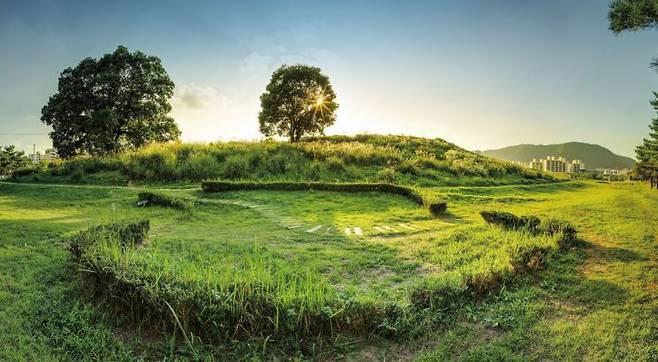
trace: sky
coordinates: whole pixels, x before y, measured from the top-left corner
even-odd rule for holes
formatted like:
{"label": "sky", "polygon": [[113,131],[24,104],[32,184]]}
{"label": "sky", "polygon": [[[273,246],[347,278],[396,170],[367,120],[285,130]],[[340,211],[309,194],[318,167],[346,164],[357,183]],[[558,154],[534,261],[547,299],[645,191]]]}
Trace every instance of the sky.
{"label": "sky", "polygon": [[146,1],[0,0],[0,144],[14,144],[30,152],[34,143],[38,151],[49,147],[48,128],[40,122],[41,108],[56,90],[59,72],[87,57],[97,58],[121,45],[159,57],[176,86],[172,114],[182,131],[183,141],[249,140],[260,139],[257,118],[260,98],[273,70],[282,64],[308,64],[318,66],[331,80],[340,105],[336,123],[327,129],[326,134],[388,133],[442,138],[473,151],[524,143],[545,144],[578,141],[600,144],[621,155],[634,156],[634,147],[648,134],[648,124],[655,115],[649,104],[654,90],[658,90],[658,74],[647,65],[658,53],[656,30],[614,34],[608,30],[608,0],[570,0],[524,1],[520,0],[364,1]]}

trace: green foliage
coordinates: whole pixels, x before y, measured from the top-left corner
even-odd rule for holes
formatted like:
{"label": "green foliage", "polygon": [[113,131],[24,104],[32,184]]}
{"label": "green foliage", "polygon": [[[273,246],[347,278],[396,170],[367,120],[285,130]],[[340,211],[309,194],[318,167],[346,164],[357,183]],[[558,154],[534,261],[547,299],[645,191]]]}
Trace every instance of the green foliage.
{"label": "green foliage", "polygon": [[268,137],[276,135],[288,138],[291,143],[300,141],[303,135],[323,134],[325,128],[335,122],[335,112],[338,106],[335,100],[336,96],[328,77],[322,74],[320,68],[304,65],[282,66],[273,73],[265,92],[260,97],[262,109],[259,114],[260,131]]}
{"label": "green foliage", "polygon": [[380,170],[379,170],[376,175],[376,179],[381,182],[392,184],[396,182],[396,177],[395,170],[391,168],[384,168]]}
{"label": "green foliage", "polygon": [[35,175],[40,170],[38,166],[34,165],[31,165],[27,166],[23,166],[13,169],[11,175],[16,178],[17,177],[22,177],[30,175]]}
{"label": "green foliage", "polygon": [[[654,118],[649,126],[650,130],[649,137],[644,139],[643,143],[636,148],[636,154],[638,161],[634,168],[634,176],[639,179],[649,181],[651,188],[658,187],[658,118]],[[654,92],[654,100],[650,101],[654,110],[658,111],[658,93]]]}
{"label": "green foliage", "polygon": [[14,146],[10,145],[10,146],[0,147],[0,176],[10,175],[16,170],[28,166],[29,160],[25,155],[23,151],[16,150]]}
{"label": "green foliage", "polygon": [[87,58],[83,60],[74,68],[67,68],[61,74],[58,85],[58,90],[43,108],[41,121],[54,129],[50,134],[55,149],[61,157],[67,158],[80,154],[104,155],[118,152],[125,149],[137,148],[152,142],[163,142],[178,139],[180,132],[174,120],[166,114],[172,109],[169,100],[173,95],[174,85],[163,67],[159,58],[147,55],[139,51],[131,53],[124,46],[119,46],[113,53],[105,55],[98,60]]}
{"label": "green foliage", "polygon": [[501,226],[508,229],[523,230],[535,234],[544,233],[553,236],[560,236],[557,240],[558,245],[561,249],[565,249],[574,245],[577,241],[577,230],[569,223],[563,220],[553,219],[548,219],[541,221],[537,216],[522,216],[520,217],[508,212],[500,211],[484,210],[479,213],[485,221],[490,224]]}
{"label": "green foliage", "polygon": [[445,214],[447,210],[447,203],[445,202],[440,201],[436,201],[429,204],[429,211],[432,216],[437,217],[438,217]]}
{"label": "green foliage", "polygon": [[610,30],[617,33],[627,30],[635,31],[648,28],[654,28],[658,23],[658,1],[654,0],[612,0],[609,5],[610,10],[608,16],[610,24]]}
{"label": "green foliage", "polygon": [[148,220],[140,220],[135,222],[123,221],[110,224],[99,225],[77,233],[65,241],[68,248],[75,258],[82,258],[84,253],[90,246],[111,245],[118,245],[123,250],[144,242],[150,228],[150,224]]}
{"label": "green foliage", "polygon": [[190,203],[184,200],[167,195],[162,193],[149,191],[143,191],[138,194],[138,201],[146,201],[145,206],[159,206],[173,208],[183,210],[187,210],[191,207]]}

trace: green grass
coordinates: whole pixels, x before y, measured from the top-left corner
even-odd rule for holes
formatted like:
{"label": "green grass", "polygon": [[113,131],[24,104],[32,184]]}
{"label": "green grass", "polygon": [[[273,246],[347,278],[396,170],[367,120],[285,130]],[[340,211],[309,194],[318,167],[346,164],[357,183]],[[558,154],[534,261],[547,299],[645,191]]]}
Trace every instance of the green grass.
{"label": "green grass", "polygon": [[58,161],[36,169],[34,174],[28,169],[13,179],[24,182],[124,185],[129,183],[164,184],[194,182],[210,179],[236,180],[282,181],[363,182],[374,183],[379,182],[426,186],[449,185],[487,185],[544,183],[555,181],[553,176],[502,161],[491,159],[458,147],[443,140],[401,136],[358,135],[354,137],[318,137],[294,144],[278,142],[236,142],[205,144],[156,144],[115,156],[103,158],[81,158],[65,161]]}
{"label": "green grass", "polygon": [[[196,189],[159,190],[177,198],[199,201],[191,213],[165,208],[138,208],[134,206],[139,189],[33,185],[0,185],[0,222],[3,226],[0,247],[0,320],[0,360],[187,358],[198,356],[218,359],[299,357],[334,358],[341,355],[353,360],[416,357],[424,360],[579,359],[656,359],[657,349],[658,224],[653,212],[658,204],[658,195],[643,185],[578,183],[484,187],[429,188],[421,190],[427,195],[449,200],[449,213],[436,220],[403,197],[372,193],[292,192],[252,191],[204,195]],[[410,288],[426,280],[448,280],[457,275],[499,272],[509,269],[509,248],[515,244],[553,246],[552,239],[485,226],[478,212],[493,209],[524,215],[564,218],[576,225],[587,245],[556,255],[542,270],[505,282],[502,288],[474,300],[464,300],[449,311],[419,311],[411,332],[400,339],[339,337],[331,342],[309,339],[297,350],[280,338],[226,342],[212,347],[195,341],[191,346],[171,336],[153,335],[149,326],[137,326],[89,300],[75,278],[75,270],[64,247],[57,242],[63,235],[94,225],[128,219],[150,218],[152,229],[147,245],[118,258],[124,262],[151,260],[152,273],[175,273],[178,278],[224,284],[228,278],[250,278],[249,269],[269,272],[257,278],[277,277],[267,269],[275,265],[278,272],[313,276],[313,284],[322,291],[314,301],[342,296],[359,300],[408,302]],[[415,231],[398,227],[397,233],[375,231],[375,226],[403,223],[419,227]],[[229,204],[233,200],[272,207],[272,211]],[[308,233],[304,230],[319,224],[332,227],[332,232]],[[360,225],[365,235],[344,235],[342,229]],[[284,227],[292,222],[304,225],[296,230]]]}

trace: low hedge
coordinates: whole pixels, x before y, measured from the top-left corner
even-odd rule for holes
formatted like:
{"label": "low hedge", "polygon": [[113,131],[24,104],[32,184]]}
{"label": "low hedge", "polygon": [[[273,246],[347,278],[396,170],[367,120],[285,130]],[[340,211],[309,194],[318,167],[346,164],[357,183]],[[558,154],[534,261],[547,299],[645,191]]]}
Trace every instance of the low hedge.
{"label": "low hedge", "polygon": [[437,217],[438,217],[444,214],[447,210],[447,202],[438,201],[437,202],[433,202],[429,204],[429,211],[432,216]]}
{"label": "low hedge", "polygon": [[489,210],[485,210],[480,213],[481,217],[489,224],[500,226],[507,229],[520,230],[525,230],[536,234],[543,233],[551,235],[560,235],[558,242],[560,248],[563,249],[574,245],[577,241],[577,230],[567,221],[555,219],[547,219],[543,221],[535,216],[518,216],[508,212]]}
{"label": "low hedge", "polygon": [[518,216],[508,212],[496,211],[482,211],[481,215],[486,222],[490,224],[500,226],[506,229],[527,232],[536,235],[543,233],[552,236],[557,235],[557,249],[546,246],[528,245],[517,245],[509,250],[509,259],[511,266],[510,271],[491,271],[478,274],[460,275],[449,278],[434,279],[430,278],[411,290],[410,299],[413,307],[418,309],[435,308],[446,310],[453,309],[472,299],[477,298],[498,287],[518,274],[541,267],[558,250],[564,250],[574,245],[577,240],[577,230],[566,221],[552,219],[542,220],[534,216]]}
{"label": "low hedge", "polygon": [[35,174],[40,170],[35,166],[24,166],[26,167],[21,167],[16,169],[11,172],[11,177],[21,177]]}
{"label": "low hedge", "polygon": [[380,192],[401,195],[411,200],[420,206],[424,205],[423,197],[415,190],[411,188],[387,183],[334,183],[312,182],[237,182],[215,181],[207,181],[202,183],[202,190],[205,192],[219,192],[249,190],[295,191],[305,191],[310,190],[327,191],[350,192]]}
{"label": "low hedge", "polygon": [[118,243],[124,251],[127,248],[140,244],[144,242],[150,229],[150,224],[148,220],[139,220],[132,222],[125,221],[102,225],[99,225],[77,233],[68,239],[65,243],[68,249],[73,255],[77,259],[81,258],[85,251],[89,246],[96,245],[103,243]]}
{"label": "low hedge", "polygon": [[146,201],[145,206],[153,206],[151,205],[173,208],[182,210],[186,210],[190,208],[190,204],[186,201],[163,194],[149,191],[143,191],[138,194],[138,201]]}

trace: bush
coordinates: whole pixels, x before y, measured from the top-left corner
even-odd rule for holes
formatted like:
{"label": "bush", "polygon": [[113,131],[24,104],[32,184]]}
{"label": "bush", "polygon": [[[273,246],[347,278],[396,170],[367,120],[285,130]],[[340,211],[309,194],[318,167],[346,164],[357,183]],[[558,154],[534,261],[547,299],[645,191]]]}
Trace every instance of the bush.
{"label": "bush", "polygon": [[487,223],[504,227],[510,229],[518,229],[524,226],[522,219],[513,214],[508,212],[498,211],[491,211],[485,210],[480,213],[481,216]]}
{"label": "bush", "polygon": [[340,172],[344,171],[345,167],[344,161],[336,157],[330,157],[327,161],[327,169],[334,172]]}
{"label": "bush", "polygon": [[391,184],[395,183],[396,179],[396,177],[394,169],[390,168],[385,168],[377,172],[376,179],[379,181]]}
{"label": "bush", "polygon": [[558,246],[563,249],[573,246],[577,241],[577,230],[569,223],[563,220],[549,219],[542,222],[537,216],[525,216],[519,217],[511,213],[498,211],[485,211],[480,212],[482,217],[487,223],[501,226],[508,229],[523,229],[535,234],[544,233],[550,235],[559,235]]}
{"label": "bush", "polygon": [[512,266],[514,273],[520,273],[529,270],[538,268],[544,265],[546,259],[552,252],[551,248],[538,246],[518,246],[510,250],[510,263]]}
{"label": "bush", "polygon": [[77,260],[82,257],[86,249],[90,246],[111,243],[118,243],[124,251],[127,248],[144,242],[149,231],[150,227],[149,220],[140,220],[135,222],[125,221],[109,224],[96,226],[75,234],[65,242],[67,248]]}
{"label": "bush", "polygon": [[246,161],[242,157],[238,156],[231,156],[226,159],[223,166],[222,177],[230,179],[237,179],[245,177],[248,175],[248,165]]}
{"label": "bush", "polygon": [[432,216],[437,217],[438,217],[444,214],[447,210],[447,203],[445,202],[440,201],[438,202],[433,202],[429,204],[429,211]]}
{"label": "bush", "polygon": [[541,229],[550,234],[551,235],[555,235],[557,234],[561,236],[558,240],[558,244],[561,249],[565,249],[575,245],[577,241],[577,232],[576,228],[566,221],[554,219],[549,219],[544,221],[541,225]]}
{"label": "bush", "polygon": [[38,168],[35,166],[24,166],[26,167],[21,167],[14,170],[11,172],[12,177],[21,177],[30,175],[34,174],[38,172]]}
{"label": "bush", "polygon": [[175,198],[165,194],[147,191],[138,193],[138,201],[146,201],[145,206],[153,206],[151,205],[173,208],[182,210],[186,210],[190,208],[190,204],[183,200]]}
{"label": "bush", "polygon": [[219,165],[214,157],[206,153],[199,153],[188,156],[188,159],[181,165],[181,177],[191,180],[200,180],[219,176]]}

